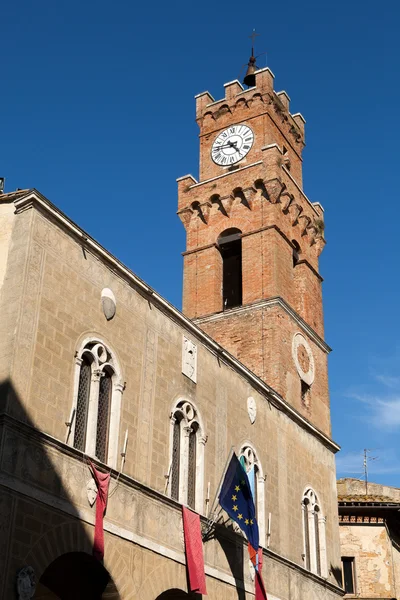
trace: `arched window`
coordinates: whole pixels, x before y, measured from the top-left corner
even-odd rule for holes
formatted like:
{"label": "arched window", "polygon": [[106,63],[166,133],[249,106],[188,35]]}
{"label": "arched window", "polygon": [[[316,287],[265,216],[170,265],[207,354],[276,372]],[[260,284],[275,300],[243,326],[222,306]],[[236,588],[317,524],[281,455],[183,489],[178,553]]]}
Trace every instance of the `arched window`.
{"label": "arched window", "polygon": [[308,488],[304,493],[302,502],[303,520],[304,549],[303,553],[305,568],[323,577],[327,577],[325,526],[326,520],[322,513],[320,504],[318,500],[317,496],[312,488]]}
{"label": "arched window", "polygon": [[300,246],[296,240],[292,240],[292,246],[293,250],[292,254],[293,262],[293,266],[294,268],[297,264],[299,260],[299,255],[301,254],[301,250]]}
{"label": "arched window", "polygon": [[239,459],[247,474],[255,505],[257,520],[259,528],[259,532],[260,546],[265,546],[265,503],[264,496],[265,480],[262,471],[261,465],[258,459],[255,449],[249,443],[242,446],[239,455]]}
{"label": "arched window", "polygon": [[218,239],[218,245],[222,258],[223,265],[222,282],[223,310],[242,305],[242,251],[241,230],[234,228],[230,228],[221,233]]}
{"label": "arched window", "polygon": [[73,408],[74,417],[71,424],[70,444],[83,452],[115,467],[117,463],[118,449],[118,438],[122,393],[124,388],[116,358],[103,342],[96,339],[86,340],[76,354],[75,385]]}
{"label": "arched window", "polygon": [[204,464],[204,448],[206,440],[203,427],[197,410],[193,404],[185,400],[180,400],[175,405],[171,414],[170,427],[170,443],[171,447],[170,458],[169,490],[170,496],[176,500],[193,508],[198,512],[203,513]]}

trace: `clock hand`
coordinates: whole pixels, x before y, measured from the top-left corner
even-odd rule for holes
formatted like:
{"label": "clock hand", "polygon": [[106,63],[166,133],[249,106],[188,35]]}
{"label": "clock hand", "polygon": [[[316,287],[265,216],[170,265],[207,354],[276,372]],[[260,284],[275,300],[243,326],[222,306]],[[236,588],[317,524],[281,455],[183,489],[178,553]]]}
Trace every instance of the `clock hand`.
{"label": "clock hand", "polygon": [[218,150],[226,148],[230,148],[232,147],[238,150],[236,142],[227,142],[227,143],[220,146],[216,146],[215,149],[216,150]]}

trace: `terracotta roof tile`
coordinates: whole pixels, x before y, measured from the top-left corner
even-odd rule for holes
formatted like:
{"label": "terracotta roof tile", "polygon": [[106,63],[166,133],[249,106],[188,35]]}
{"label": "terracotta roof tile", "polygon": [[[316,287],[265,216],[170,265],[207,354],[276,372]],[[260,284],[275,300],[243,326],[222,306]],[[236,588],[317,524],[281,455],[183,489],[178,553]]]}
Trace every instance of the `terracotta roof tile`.
{"label": "terracotta roof tile", "polygon": [[398,503],[388,496],[380,495],[371,495],[352,494],[348,495],[338,495],[338,502],[355,502],[366,503],[377,502],[377,503],[381,502],[385,503],[398,504]]}
{"label": "terracotta roof tile", "polygon": [[0,194],[0,203],[4,201],[10,202],[15,200],[26,195],[31,190],[27,189],[22,189],[24,190],[17,190],[12,192]]}

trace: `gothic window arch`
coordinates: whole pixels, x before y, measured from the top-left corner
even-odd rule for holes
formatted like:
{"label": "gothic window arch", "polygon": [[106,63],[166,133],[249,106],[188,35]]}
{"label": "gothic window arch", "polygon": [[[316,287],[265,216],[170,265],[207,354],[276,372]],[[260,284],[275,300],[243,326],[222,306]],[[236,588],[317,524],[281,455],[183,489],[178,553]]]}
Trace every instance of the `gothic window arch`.
{"label": "gothic window arch", "polygon": [[170,457],[169,492],[170,496],[181,503],[189,506],[199,512],[203,513],[204,473],[204,450],[206,439],[200,415],[194,404],[181,398],[174,406],[170,418]]}
{"label": "gothic window arch", "polygon": [[303,554],[305,568],[310,571],[325,578],[327,577],[327,567],[326,546],[325,527],[326,519],[321,508],[321,505],[315,492],[312,488],[307,488],[304,493],[302,502],[303,524],[304,550]]}
{"label": "gothic window arch", "polygon": [[118,362],[114,354],[105,343],[96,338],[89,338],[82,343],[75,356],[75,378],[73,408],[73,417],[69,439],[70,445],[93,457],[113,467],[117,467],[118,447],[118,440],[121,406],[121,400],[124,387]]}
{"label": "gothic window arch", "polygon": [[265,534],[265,478],[263,475],[262,467],[255,449],[250,443],[246,443],[240,448],[239,459],[247,474],[252,492],[255,505],[257,521],[259,528],[259,534],[260,546],[265,546],[266,541]]}

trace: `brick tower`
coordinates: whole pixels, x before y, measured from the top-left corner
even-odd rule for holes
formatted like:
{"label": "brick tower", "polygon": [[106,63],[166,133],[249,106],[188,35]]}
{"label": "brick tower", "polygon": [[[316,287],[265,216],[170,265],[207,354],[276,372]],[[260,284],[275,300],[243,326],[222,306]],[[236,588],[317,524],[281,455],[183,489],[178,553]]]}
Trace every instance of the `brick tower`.
{"label": "brick tower", "polygon": [[190,175],[178,179],[178,213],[186,229],[187,243],[184,259],[183,312],[321,430],[330,435],[330,418],[327,373],[327,356],[329,349],[324,340],[321,282],[318,265],[318,258],[325,244],[323,233],[323,210],[320,204],[310,202],[302,188],[302,151],[304,147],[304,120],[301,114],[290,114],[289,98],[285,91],[276,93],[273,88],[273,74],[267,67],[255,72],[255,86],[245,90],[237,80],[225,84],[225,98],[215,101],[207,91],[196,96],[196,119],[200,129],[200,172],[199,183]]}

